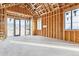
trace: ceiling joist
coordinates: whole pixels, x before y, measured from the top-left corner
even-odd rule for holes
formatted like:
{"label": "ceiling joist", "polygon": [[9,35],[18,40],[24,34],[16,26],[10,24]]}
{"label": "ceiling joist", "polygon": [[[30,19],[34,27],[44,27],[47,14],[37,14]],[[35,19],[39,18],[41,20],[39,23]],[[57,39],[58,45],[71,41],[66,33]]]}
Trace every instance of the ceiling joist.
{"label": "ceiling joist", "polygon": [[[44,14],[55,10],[62,7],[66,6],[70,6],[70,4],[68,3],[2,3],[1,5],[0,3],[0,8],[8,8],[18,5],[20,7],[26,9],[24,10],[28,10],[26,11],[29,16],[31,14],[33,16],[40,16]],[[73,5],[72,3],[71,5]],[[25,13],[25,12],[24,11],[24,13]]]}

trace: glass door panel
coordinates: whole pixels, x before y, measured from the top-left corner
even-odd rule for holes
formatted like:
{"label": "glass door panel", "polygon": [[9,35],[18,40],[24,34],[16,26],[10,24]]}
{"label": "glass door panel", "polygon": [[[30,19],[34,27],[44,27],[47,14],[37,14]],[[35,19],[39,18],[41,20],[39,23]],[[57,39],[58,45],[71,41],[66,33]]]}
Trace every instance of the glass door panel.
{"label": "glass door panel", "polygon": [[14,36],[14,19],[12,18],[7,18],[7,36]]}
{"label": "glass door panel", "polygon": [[21,20],[21,36],[25,36],[25,20]]}
{"label": "glass door panel", "polygon": [[30,24],[31,26],[31,24],[30,20],[26,20],[26,35],[30,35],[31,33],[31,29],[30,31],[31,27]]}
{"label": "glass door panel", "polygon": [[15,27],[14,25],[15,30],[15,34],[13,35],[18,36],[20,36],[20,20],[15,20]]}

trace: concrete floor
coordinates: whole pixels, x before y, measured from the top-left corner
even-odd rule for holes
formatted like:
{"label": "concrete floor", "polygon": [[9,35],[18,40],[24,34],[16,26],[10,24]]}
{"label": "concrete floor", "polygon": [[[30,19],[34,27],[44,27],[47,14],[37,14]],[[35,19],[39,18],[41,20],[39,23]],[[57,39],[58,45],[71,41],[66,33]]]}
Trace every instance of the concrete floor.
{"label": "concrete floor", "polygon": [[75,44],[67,42],[61,40],[53,39],[45,37],[37,36],[27,36],[25,37],[9,37],[6,39],[2,41],[0,41],[0,56],[79,56],[79,45],[77,44]]}

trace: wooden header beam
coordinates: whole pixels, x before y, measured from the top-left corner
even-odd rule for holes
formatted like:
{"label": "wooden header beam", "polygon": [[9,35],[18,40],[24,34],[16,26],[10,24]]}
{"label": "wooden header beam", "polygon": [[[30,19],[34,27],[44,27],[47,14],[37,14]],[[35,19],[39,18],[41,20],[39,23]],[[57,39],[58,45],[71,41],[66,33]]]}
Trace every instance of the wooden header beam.
{"label": "wooden header beam", "polygon": [[16,16],[21,17],[25,17],[28,18],[26,17],[32,18],[32,16],[30,15],[28,15],[21,13],[10,11],[7,10],[6,12],[7,14]]}

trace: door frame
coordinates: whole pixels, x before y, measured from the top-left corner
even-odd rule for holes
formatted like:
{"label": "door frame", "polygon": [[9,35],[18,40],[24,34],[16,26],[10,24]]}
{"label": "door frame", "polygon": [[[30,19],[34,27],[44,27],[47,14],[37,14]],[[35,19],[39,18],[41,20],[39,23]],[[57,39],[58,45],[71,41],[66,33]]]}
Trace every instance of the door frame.
{"label": "door frame", "polygon": [[[26,25],[27,27],[26,23],[27,24],[26,22],[27,20],[25,20],[25,37],[27,35],[31,35],[31,20],[28,20],[29,22],[29,29],[27,29]],[[26,30],[29,30],[29,34],[26,34]]]}
{"label": "door frame", "polygon": [[19,36],[20,36],[20,34],[21,28],[20,27],[21,27],[20,22],[20,20],[18,18],[17,20],[19,20],[19,34],[17,35],[16,34],[16,19],[14,19],[14,36]]}

